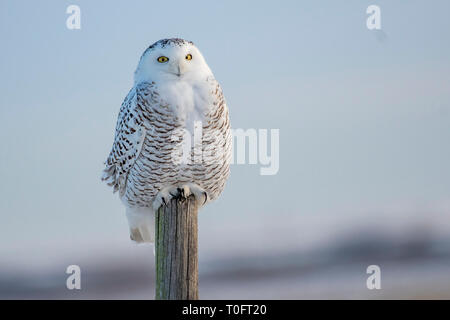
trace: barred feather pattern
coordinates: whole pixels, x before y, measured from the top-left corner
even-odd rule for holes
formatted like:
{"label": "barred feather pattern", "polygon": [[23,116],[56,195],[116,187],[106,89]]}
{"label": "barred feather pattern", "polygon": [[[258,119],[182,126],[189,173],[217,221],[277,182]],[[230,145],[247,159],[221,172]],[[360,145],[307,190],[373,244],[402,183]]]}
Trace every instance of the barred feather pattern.
{"label": "barred feather pattern", "polygon": [[113,187],[114,192],[118,191],[123,202],[129,207],[151,207],[154,199],[158,192],[168,186],[186,183],[195,183],[207,192],[208,201],[215,200],[223,190],[229,174],[229,167],[232,151],[232,141],[228,109],[220,86],[214,78],[209,78],[204,82],[208,87],[212,103],[204,109],[202,124],[202,142],[200,148],[196,149],[192,145],[191,152],[191,160],[195,158],[194,153],[201,149],[203,158],[201,161],[191,161],[187,163],[181,163],[176,158],[183,140],[184,119],[179,118],[175,107],[164,101],[158,92],[158,85],[153,82],[146,82],[135,85],[123,102],[119,114],[116,126],[115,139],[104,170],[102,178],[108,185]]}

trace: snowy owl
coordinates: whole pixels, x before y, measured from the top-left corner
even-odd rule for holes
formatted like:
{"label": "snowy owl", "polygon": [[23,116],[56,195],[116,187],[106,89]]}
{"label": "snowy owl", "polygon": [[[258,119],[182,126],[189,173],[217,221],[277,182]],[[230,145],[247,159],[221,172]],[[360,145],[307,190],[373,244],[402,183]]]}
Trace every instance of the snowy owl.
{"label": "snowy owl", "polygon": [[229,174],[229,166],[231,158],[231,135],[228,111],[221,88],[197,47],[192,42],[176,38],[157,41],[145,50],[141,57],[134,75],[134,85],[123,102],[119,112],[112,149],[105,163],[102,179],[119,192],[120,199],[125,204],[130,230],[130,238],[138,243],[147,242],[154,242],[155,212],[161,205],[170,201],[172,197],[181,195],[185,197],[193,194],[197,202],[201,205],[216,199],[222,191]]}

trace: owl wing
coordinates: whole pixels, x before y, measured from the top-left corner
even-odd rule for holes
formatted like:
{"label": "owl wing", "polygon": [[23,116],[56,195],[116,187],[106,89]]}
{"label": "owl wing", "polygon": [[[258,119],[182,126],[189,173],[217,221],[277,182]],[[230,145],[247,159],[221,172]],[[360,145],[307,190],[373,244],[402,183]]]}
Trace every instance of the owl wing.
{"label": "owl wing", "polygon": [[116,126],[115,137],[112,149],[105,163],[106,167],[103,172],[102,178],[108,185],[113,187],[115,192],[119,190],[122,194],[126,184],[126,180],[129,172],[141,152],[146,133],[144,122],[144,118],[141,111],[138,101],[139,91],[136,87],[133,87],[125,99],[120,109]]}

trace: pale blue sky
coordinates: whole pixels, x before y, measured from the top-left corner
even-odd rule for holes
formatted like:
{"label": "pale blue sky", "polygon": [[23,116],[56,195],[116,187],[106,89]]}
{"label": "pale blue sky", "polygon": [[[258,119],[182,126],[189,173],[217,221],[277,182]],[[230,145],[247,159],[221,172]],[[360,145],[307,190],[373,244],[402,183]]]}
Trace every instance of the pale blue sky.
{"label": "pale blue sky", "polygon": [[[102,164],[110,149],[118,110],[132,83],[134,69],[143,50],[160,38],[179,37],[195,41],[225,91],[234,128],[280,128],[280,172],[275,176],[260,176],[258,166],[233,166],[230,180],[221,200],[203,209],[200,224],[206,230],[237,224],[246,226],[247,231],[264,230],[275,238],[268,225],[278,215],[285,217],[287,234],[309,217],[343,215],[356,211],[361,217],[392,207],[450,211],[450,60],[450,5],[448,1],[354,1],[124,1],[120,4],[107,1],[1,1],[0,6],[0,103],[1,197],[0,252],[35,252],[57,245],[71,247],[91,242],[128,244],[128,231],[123,208],[116,196],[99,179]],[[383,38],[366,28],[366,7],[377,3],[381,8]],[[81,30],[67,30],[65,7],[75,3],[81,7]],[[247,232],[232,235],[247,242]],[[300,234],[288,241],[303,241]]]}

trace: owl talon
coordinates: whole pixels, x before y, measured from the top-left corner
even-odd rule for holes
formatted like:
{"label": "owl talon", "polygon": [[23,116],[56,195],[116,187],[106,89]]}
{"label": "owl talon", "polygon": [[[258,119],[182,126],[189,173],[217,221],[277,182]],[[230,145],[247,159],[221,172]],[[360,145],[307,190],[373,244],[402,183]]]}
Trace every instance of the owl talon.
{"label": "owl talon", "polygon": [[206,204],[207,200],[208,200],[208,196],[205,190],[203,193],[203,194],[205,198],[205,199],[202,205]]}
{"label": "owl talon", "polygon": [[167,206],[170,201],[174,196],[170,191],[170,189],[166,188],[165,188],[158,193],[153,201],[152,206],[154,210],[155,211],[160,210],[158,209],[162,206]]}
{"label": "owl talon", "polygon": [[185,192],[184,188],[177,188],[179,194],[182,199],[186,199],[187,198]]}
{"label": "owl talon", "polygon": [[179,195],[179,193],[175,193],[175,194],[171,192],[169,192],[170,196],[173,198],[177,198]]}

